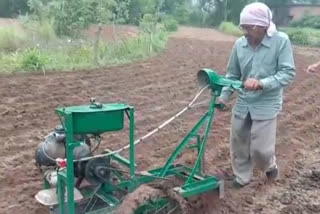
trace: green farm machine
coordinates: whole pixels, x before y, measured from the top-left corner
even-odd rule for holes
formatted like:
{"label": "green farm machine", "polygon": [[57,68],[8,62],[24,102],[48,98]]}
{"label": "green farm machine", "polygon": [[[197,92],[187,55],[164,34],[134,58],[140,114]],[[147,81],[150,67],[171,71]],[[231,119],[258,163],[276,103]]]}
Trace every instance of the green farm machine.
{"label": "green farm machine", "polygon": [[[178,145],[166,162],[162,167],[146,171],[136,171],[137,166],[135,160],[135,146],[170,122],[190,107],[191,103],[181,112],[150,133],[139,139],[135,140],[135,120],[134,107],[126,104],[113,103],[101,104],[92,99],[89,105],[62,107],[54,109],[60,119],[61,123],[55,130],[46,137],[44,142],[40,144],[36,151],[36,162],[43,171],[44,183],[44,188],[35,195],[36,200],[43,205],[47,206],[51,214],[99,214],[114,213],[123,214],[170,213],[186,213],[186,198],[212,191],[217,191],[220,195],[223,194],[223,181],[214,176],[203,174],[203,157],[216,108],[222,108],[222,104],[217,104],[216,100],[225,85],[237,89],[242,88],[242,82],[229,80],[219,75],[214,71],[209,69],[201,69],[197,75],[198,81],[201,89],[192,102],[194,102],[203,91],[207,89],[211,90],[209,109],[199,120],[192,129]],[[106,149],[102,153],[93,155],[101,141],[100,137],[103,133],[124,130],[126,119],[128,119],[128,145],[115,151]],[[190,148],[198,150],[193,167],[173,163],[184,150]],[[138,195],[139,190],[143,198],[139,202],[135,201],[134,206],[128,202],[134,195]],[[119,153],[127,149],[129,150],[128,158],[122,157]],[[140,189],[147,185],[154,185],[154,188]],[[160,191],[160,186],[167,186]],[[200,135],[200,129],[205,131]],[[153,195],[147,194],[153,191]]]}

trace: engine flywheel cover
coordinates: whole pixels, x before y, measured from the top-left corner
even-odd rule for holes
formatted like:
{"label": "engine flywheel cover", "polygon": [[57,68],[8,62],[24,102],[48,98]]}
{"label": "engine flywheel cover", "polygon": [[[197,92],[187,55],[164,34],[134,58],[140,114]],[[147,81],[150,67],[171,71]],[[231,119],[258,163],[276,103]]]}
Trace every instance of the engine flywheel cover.
{"label": "engine flywheel cover", "polygon": [[110,169],[109,171],[106,167],[110,166],[110,158],[101,157],[99,158],[95,158],[88,161],[85,168],[85,177],[90,184],[95,185],[99,185],[108,181],[109,181],[110,177]]}

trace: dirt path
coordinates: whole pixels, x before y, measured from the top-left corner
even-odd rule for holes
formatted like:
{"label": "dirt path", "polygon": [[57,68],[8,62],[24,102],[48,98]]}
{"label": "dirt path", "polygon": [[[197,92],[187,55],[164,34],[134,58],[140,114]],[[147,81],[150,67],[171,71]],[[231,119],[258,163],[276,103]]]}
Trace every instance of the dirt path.
{"label": "dirt path", "polygon": [[234,42],[236,39],[236,37],[229,35],[224,34],[216,30],[208,28],[202,28],[184,27],[180,27],[178,32],[174,33],[173,36],[175,38],[190,39],[206,41],[227,42]]}
{"label": "dirt path", "polygon": [[[183,28],[169,41],[167,50],[159,56],[149,60],[113,68],[68,73],[64,72],[48,73],[45,77],[41,74],[24,74],[8,76],[0,76],[0,196],[0,213],[18,214],[22,213],[29,214],[44,213],[44,209],[35,202],[34,196],[42,187],[41,176],[33,164],[35,146],[42,141],[44,136],[58,124],[58,119],[54,112],[54,108],[63,105],[88,104],[90,97],[96,97],[99,102],[125,102],[134,106],[136,110],[137,137],[141,136],[157,126],[183,108],[192,98],[198,88],[196,77],[197,71],[204,67],[213,68],[223,75],[234,39],[211,30]],[[319,141],[320,101],[318,97],[320,87],[319,78],[306,75],[302,70],[320,54],[313,50],[306,50],[310,55],[305,54],[305,50],[295,49],[297,76],[295,83],[286,90],[284,110],[279,119],[277,152],[282,178],[276,185],[265,185],[261,174],[255,173],[256,177],[252,184],[239,192],[230,191],[227,187],[227,197],[222,201],[215,203],[215,209],[210,213],[263,213],[267,214],[284,213],[317,213],[320,191],[316,173],[310,171],[318,167]],[[192,110],[144,143],[137,147],[137,161],[140,169],[149,169],[163,164],[181,139],[206,110],[206,105]],[[206,153],[206,167],[208,173],[224,172],[231,173],[228,142],[230,122],[230,112],[219,112],[216,117]],[[127,133],[113,133],[104,138],[103,147],[115,149],[127,144]]]}

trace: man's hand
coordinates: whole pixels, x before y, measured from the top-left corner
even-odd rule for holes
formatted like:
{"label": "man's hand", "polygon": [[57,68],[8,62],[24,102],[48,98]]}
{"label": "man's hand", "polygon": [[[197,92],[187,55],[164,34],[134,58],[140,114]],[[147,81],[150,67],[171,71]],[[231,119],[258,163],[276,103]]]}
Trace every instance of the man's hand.
{"label": "man's hand", "polygon": [[307,73],[314,73],[319,72],[320,62],[316,63],[311,65],[306,69]]}
{"label": "man's hand", "polygon": [[220,106],[216,108],[219,110],[222,111],[227,111],[228,109],[227,102],[223,99],[220,97],[216,100],[216,105]]}
{"label": "man's hand", "polygon": [[216,104],[220,104],[227,105],[227,102],[222,99],[223,98],[218,98],[216,102]]}
{"label": "man's hand", "polygon": [[246,80],[244,84],[244,88],[248,90],[261,90],[263,88],[263,84],[260,81],[253,78],[250,78]]}
{"label": "man's hand", "polygon": [[315,73],[316,71],[316,67],[313,65],[311,65],[306,69],[307,73]]}

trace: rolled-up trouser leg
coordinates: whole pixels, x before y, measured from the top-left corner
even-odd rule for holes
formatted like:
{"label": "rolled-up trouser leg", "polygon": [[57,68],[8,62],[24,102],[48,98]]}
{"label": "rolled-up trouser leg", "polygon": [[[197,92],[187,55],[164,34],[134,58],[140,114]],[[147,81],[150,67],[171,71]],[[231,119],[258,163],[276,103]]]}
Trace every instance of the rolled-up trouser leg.
{"label": "rolled-up trouser leg", "polygon": [[276,118],[269,120],[252,120],[251,137],[251,156],[255,163],[257,167],[265,172],[270,170],[276,166],[275,148],[276,138]]}
{"label": "rolled-up trouser leg", "polygon": [[241,119],[234,115],[232,117],[232,122],[231,120],[232,127],[230,139],[232,164],[233,172],[236,177],[237,182],[243,185],[247,184],[251,181],[253,164],[250,157],[250,151],[251,127],[252,123],[249,113],[245,119]]}

